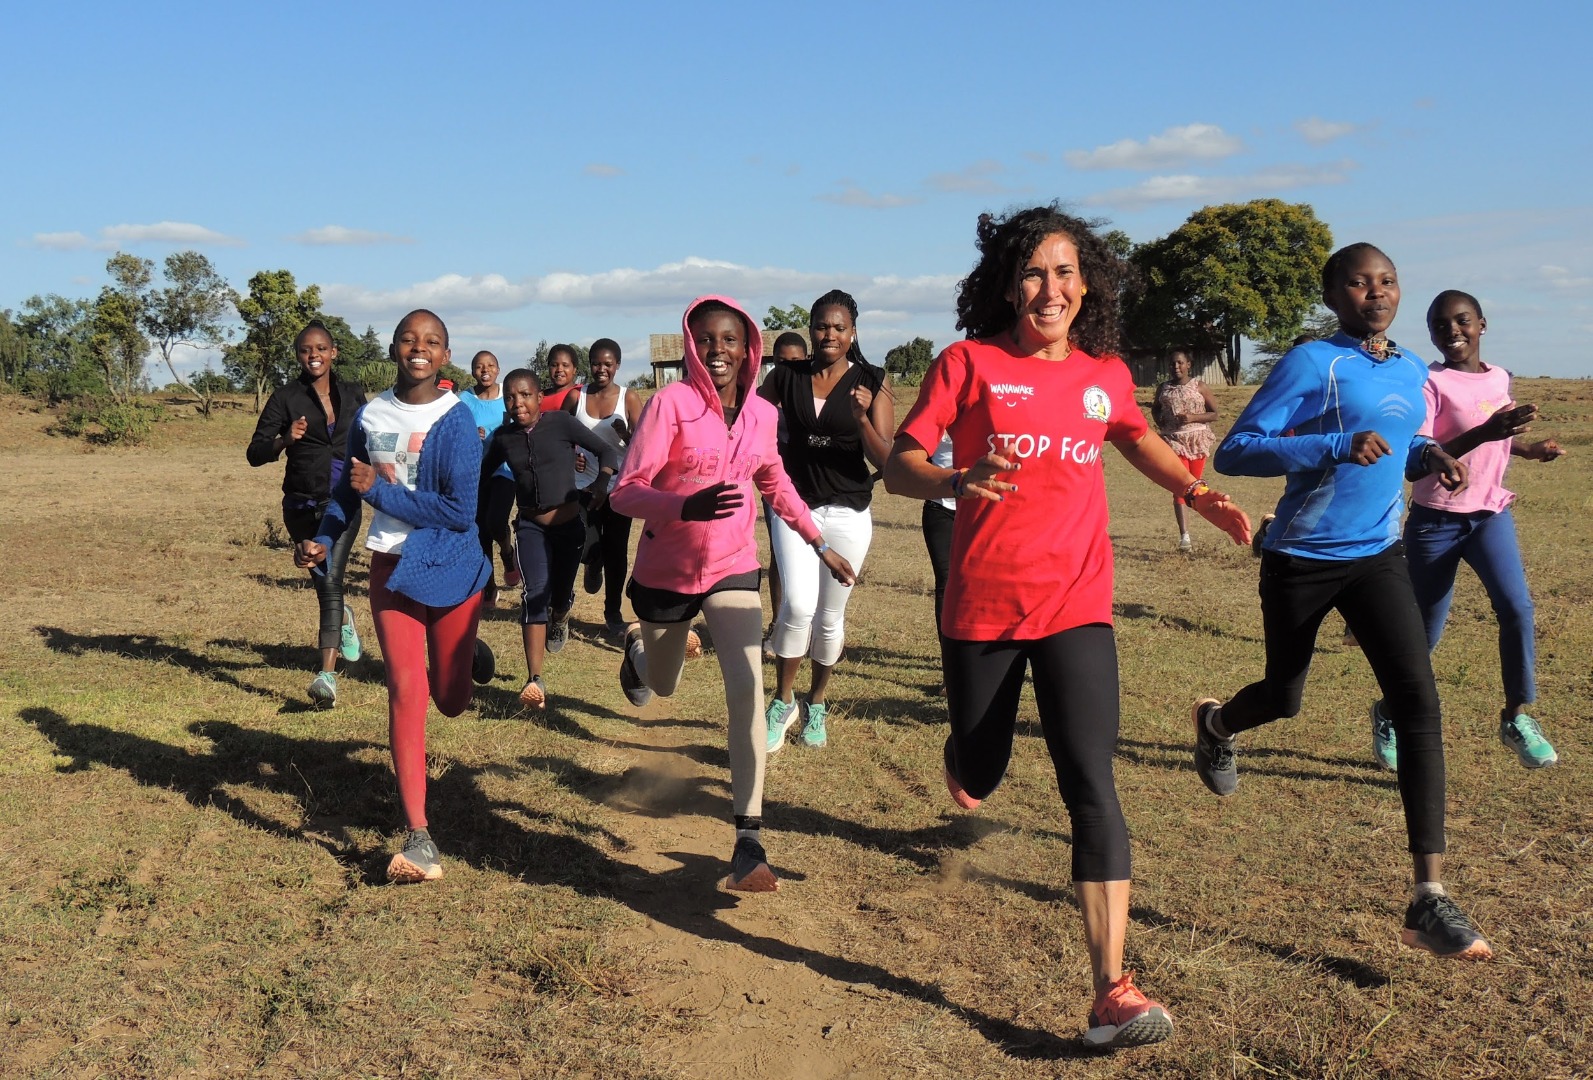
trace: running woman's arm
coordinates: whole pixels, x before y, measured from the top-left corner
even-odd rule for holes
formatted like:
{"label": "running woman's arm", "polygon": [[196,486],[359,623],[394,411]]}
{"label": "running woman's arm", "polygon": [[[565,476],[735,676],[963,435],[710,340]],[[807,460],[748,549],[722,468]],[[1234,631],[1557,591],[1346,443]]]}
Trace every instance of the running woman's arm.
{"label": "running woman's arm", "polygon": [[286,398],[286,388],[279,388],[270,396],[258,419],[256,428],[246,449],[246,458],[251,466],[258,467],[276,461],[286,447],[303,434],[304,428],[300,428],[297,436],[290,438],[295,424],[304,417],[292,417]]}
{"label": "running woman's arm", "polygon": [[1323,376],[1318,362],[1301,346],[1284,355],[1213,454],[1214,468],[1228,475],[1273,476],[1299,471],[1325,469],[1350,460],[1354,432],[1283,434],[1321,417],[1326,408]]}
{"label": "running woman's arm", "polygon": [[1113,444],[1126,460],[1151,481],[1176,495],[1214,526],[1231,536],[1236,544],[1245,545],[1251,541],[1251,524],[1247,516],[1226,494],[1212,490],[1192,475],[1165,441],[1152,431],[1134,439],[1115,440]]}
{"label": "running woman's arm", "polygon": [[860,382],[852,391],[853,414],[858,424],[865,456],[873,467],[883,469],[892,450],[891,436],[895,428],[894,401],[888,385],[889,375],[883,375],[877,389],[871,389]]}
{"label": "running woman's arm", "polygon": [[347,425],[345,460],[350,467],[345,468],[330,494],[330,498],[313,540],[303,541],[296,545],[295,562],[300,568],[313,567],[324,560],[326,552],[330,550],[348,527],[350,522],[359,511],[360,495],[352,486],[352,465],[356,462],[366,462],[369,456],[363,428],[357,411]]}
{"label": "running woman's arm", "polygon": [[482,446],[475,430],[475,420],[461,402],[438,419],[427,434],[422,453],[422,469],[434,467],[439,470],[436,490],[415,490],[384,480],[378,475],[363,499],[374,507],[416,528],[436,528],[462,532],[474,532]]}

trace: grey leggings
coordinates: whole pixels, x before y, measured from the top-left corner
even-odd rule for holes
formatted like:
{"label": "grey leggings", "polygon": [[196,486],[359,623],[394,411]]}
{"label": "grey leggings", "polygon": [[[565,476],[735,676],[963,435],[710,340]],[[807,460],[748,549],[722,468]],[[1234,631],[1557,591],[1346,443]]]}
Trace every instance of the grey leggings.
{"label": "grey leggings", "polygon": [[[737,588],[704,596],[701,611],[713,640],[724,683],[729,724],[727,733],[735,816],[761,816],[766,750],[766,741],[762,712],[764,690],[761,645],[763,615],[760,592]],[[645,684],[661,697],[669,697],[676,691],[683,668],[690,622],[654,623],[643,621],[641,641],[633,651],[633,665]]]}

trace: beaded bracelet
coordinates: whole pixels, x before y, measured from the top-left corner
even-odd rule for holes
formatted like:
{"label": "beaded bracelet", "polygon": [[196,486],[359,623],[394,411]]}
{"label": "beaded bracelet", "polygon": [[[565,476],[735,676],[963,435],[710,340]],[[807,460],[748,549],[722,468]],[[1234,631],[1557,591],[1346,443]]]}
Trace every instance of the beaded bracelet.
{"label": "beaded bracelet", "polygon": [[1211,489],[1203,480],[1196,479],[1186,488],[1181,498],[1184,503],[1191,508],[1195,507],[1196,500],[1200,495],[1210,493]]}

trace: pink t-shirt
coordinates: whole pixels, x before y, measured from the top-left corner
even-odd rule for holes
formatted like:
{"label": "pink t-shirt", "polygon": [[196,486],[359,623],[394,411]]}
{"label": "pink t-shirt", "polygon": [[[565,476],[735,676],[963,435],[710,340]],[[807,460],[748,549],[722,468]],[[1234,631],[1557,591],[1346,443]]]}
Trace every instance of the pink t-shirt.
{"label": "pink t-shirt", "polygon": [[[1427,406],[1427,419],[1418,432],[1445,443],[1484,422],[1499,408],[1512,404],[1509,372],[1501,367],[1484,365],[1484,370],[1472,373],[1432,364],[1424,390]],[[1468,468],[1468,486],[1456,495],[1444,489],[1434,475],[1425,476],[1413,485],[1412,502],[1431,508],[1456,513],[1505,510],[1512,504],[1516,496],[1502,485],[1510,459],[1510,439],[1485,442],[1461,458]]]}
{"label": "pink t-shirt", "polygon": [[1101,451],[1107,441],[1141,438],[1147,430],[1127,367],[1117,358],[1098,359],[1078,350],[1059,362],[1015,354],[1002,339],[960,341],[948,347],[927,370],[918,399],[899,430],[930,452],[950,433],[955,467],[967,468],[1009,436],[1022,468],[1007,478],[1019,487],[1001,503],[969,498],[958,503],[953,531],[952,567],[943,609],[942,632],[955,640],[1036,640],[1080,625],[1112,622],[1113,563]]}

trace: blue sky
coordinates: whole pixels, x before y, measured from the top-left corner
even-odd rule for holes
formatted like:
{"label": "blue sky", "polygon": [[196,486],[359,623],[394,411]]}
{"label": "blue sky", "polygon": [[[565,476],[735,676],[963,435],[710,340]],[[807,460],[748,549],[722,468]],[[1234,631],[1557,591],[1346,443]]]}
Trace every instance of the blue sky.
{"label": "blue sky", "polygon": [[1267,196],[1312,204],[1339,244],[1366,239],[1386,249],[1400,268],[1405,300],[1393,336],[1430,354],[1421,316],[1434,292],[1454,286],[1480,295],[1491,323],[1485,358],[1525,375],[1593,375],[1593,142],[1585,51],[1592,19],[1580,6],[1542,3],[1354,6],[1247,4],[1002,5],[983,15],[964,3],[860,3],[819,10],[796,4],[301,4],[25,5],[8,12],[0,130],[11,153],[0,203],[0,308],[37,293],[93,296],[116,248],[157,259],[188,246],[203,251],[240,290],[255,270],[283,268],[322,288],[327,309],[387,337],[404,310],[430,305],[449,322],[457,361],[484,347],[514,362],[538,342],[616,337],[626,349],[622,379],[645,368],[647,333],[676,330],[685,300],[704,291],[730,292],[758,312],[845,287],[861,302],[860,341],[871,358],[916,335],[952,341],[954,284],[973,265],[973,223],[981,211],[1062,198],[1145,241],[1170,231],[1201,205]]}

